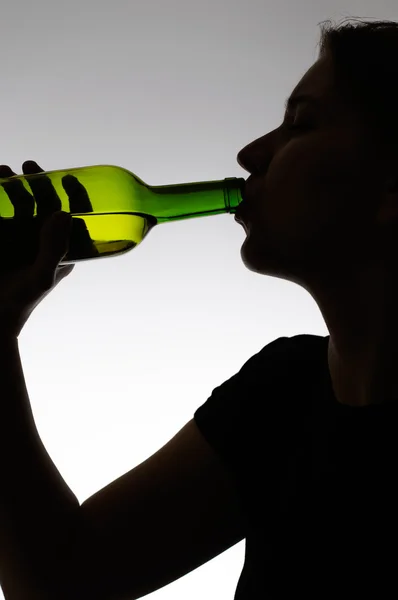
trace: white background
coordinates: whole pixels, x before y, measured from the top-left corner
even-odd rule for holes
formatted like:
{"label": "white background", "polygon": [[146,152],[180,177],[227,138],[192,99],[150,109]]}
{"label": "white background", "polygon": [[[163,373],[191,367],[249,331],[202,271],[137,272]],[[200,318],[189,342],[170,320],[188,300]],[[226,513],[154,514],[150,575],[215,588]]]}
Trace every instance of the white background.
{"label": "white background", "polygon": [[[156,185],[248,176],[236,163],[236,155],[242,146],[279,125],[283,117],[283,102],[318,55],[319,21],[350,16],[398,20],[397,0],[366,1],[312,0],[72,0],[65,2],[50,0],[4,0],[1,5],[0,58],[1,121],[0,164],[8,164],[19,174],[24,160],[34,159],[46,170],[110,163],[127,168],[149,184]],[[19,338],[23,364],[37,427],[48,452],[80,502],[146,459],[167,442],[193,415],[215,387],[233,375],[255,353],[275,338],[307,333],[327,336],[327,330],[313,297],[294,283],[250,273],[241,262],[240,249],[246,233],[230,214],[159,225],[139,247],[124,256],[82,263],[34,312]],[[244,541],[197,570],[149,596],[159,600],[232,600],[244,559]]]}

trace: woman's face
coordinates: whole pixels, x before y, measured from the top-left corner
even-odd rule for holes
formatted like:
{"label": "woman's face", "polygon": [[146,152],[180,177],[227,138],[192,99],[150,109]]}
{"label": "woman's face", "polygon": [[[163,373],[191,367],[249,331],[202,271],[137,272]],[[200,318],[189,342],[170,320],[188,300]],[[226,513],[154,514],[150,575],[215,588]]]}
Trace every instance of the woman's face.
{"label": "woman's face", "polygon": [[[380,184],[374,168],[369,168],[369,159],[361,157],[361,134],[363,130],[357,113],[340,99],[333,82],[333,66],[330,58],[321,58],[310,68],[294,90],[292,97],[309,96],[309,101],[303,100],[286,112],[284,123],[276,129],[252,142],[240,151],[237,158],[240,165],[251,174],[246,187],[246,198],[240,210],[247,237],[241,249],[242,260],[249,270],[297,282],[305,287],[315,278],[328,277],[353,263],[355,255],[361,254],[364,244],[369,246],[369,236],[374,223]],[[288,130],[292,124],[298,129]]]}

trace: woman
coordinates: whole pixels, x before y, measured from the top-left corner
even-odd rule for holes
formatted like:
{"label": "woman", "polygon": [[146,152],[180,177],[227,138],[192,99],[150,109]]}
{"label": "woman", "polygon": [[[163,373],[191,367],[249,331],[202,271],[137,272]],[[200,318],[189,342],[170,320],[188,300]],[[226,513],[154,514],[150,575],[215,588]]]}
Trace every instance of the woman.
{"label": "woman", "polygon": [[[240,371],[217,388],[179,433],[154,455],[83,502],[81,507],[47,454],[34,424],[19,355],[18,335],[35,306],[72,270],[58,265],[68,248],[69,218],[60,211],[46,220],[36,261],[32,266],[1,277],[0,291],[1,471],[0,581],[6,599],[138,599],[185,575],[245,538],[246,544],[245,564],[237,585],[235,600],[290,598],[302,594],[308,598],[393,597],[397,592],[395,557],[397,497],[395,479],[397,448],[398,385],[397,381],[398,231],[398,22],[364,23],[322,27],[320,56],[294,89],[282,125],[239,151],[238,163],[250,173],[240,219],[248,234],[240,253],[247,268],[260,274],[282,278],[304,287],[315,299],[331,335],[322,337],[304,334],[275,340],[246,362]],[[42,171],[36,162],[23,164],[24,174]],[[36,202],[46,203],[46,192],[34,193]],[[2,166],[0,177],[13,175],[9,167]]]}

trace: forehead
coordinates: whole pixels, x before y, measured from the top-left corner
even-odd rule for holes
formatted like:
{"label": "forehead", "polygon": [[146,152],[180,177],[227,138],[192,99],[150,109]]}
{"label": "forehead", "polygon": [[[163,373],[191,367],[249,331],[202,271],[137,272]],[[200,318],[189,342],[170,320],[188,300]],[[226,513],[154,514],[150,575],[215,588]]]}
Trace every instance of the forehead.
{"label": "forehead", "polygon": [[318,122],[331,127],[340,135],[344,132],[350,140],[357,139],[361,145],[366,139],[366,123],[361,112],[358,108],[358,102],[353,102],[337,82],[335,75],[333,60],[329,55],[324,55],[315,62],[306,72],[296,86],[291,94],[292,106],[295,106],[294,97],[308,96],[315,101],[314,106],[317,115],[322,115]]}
{"label": "forehead", "polygon": [[363,123],[355,105],[348,101],[343,91],[337,84],[335,77],[334,65],[330,56],[326,55],[317,60],[307,71],[296,86],[291,94],[291,106],[294,107],[296,103],[294,101],[295,97],[308,96],[315,101],[314,105],[318,108],[324,119],[330,124],[337,124],[342,127],[346,127],[348,122],[352,128],[362,127]]}
{"label": "forehead", "polygon": [[312,96],[316,99],[320,100],[324,99],[324,100],[332,95],[334,90],[333,83],[333,72],[331,60],[327,57],[322,57],[315,62],[307,71],[293,90],[292,97],[304,95]]}

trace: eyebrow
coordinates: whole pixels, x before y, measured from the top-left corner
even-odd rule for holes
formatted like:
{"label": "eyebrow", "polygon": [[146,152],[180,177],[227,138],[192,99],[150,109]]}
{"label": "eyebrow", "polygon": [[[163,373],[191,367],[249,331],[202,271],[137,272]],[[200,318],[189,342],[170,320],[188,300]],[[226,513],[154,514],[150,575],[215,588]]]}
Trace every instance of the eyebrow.
{"label": "eyebrow", "polygon": [[311,96],[303,94],[299,94],[297,95],[293,95],[286,99],[284,107],[286,111],[290,111],[294,109],[298,104],[303,103],[308,103],[312,104],[317,105],[318,103],[317,99]]}

